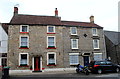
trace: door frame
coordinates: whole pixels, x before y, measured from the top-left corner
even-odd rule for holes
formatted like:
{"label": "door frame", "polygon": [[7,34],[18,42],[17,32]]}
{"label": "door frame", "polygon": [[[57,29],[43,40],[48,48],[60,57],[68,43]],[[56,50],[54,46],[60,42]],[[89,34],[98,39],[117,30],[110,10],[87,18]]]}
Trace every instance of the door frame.
{"label": "door frame", "polygon": [[85,67],[85,64],[84,57],[88,57],[89,61],[87,62],[90,62],[90,56],[83,56],[84,65]]}
{"label": "door frame", "polygon": [[[38,56],[33,56],[35,57],[32,57],[32,71],[34,71],[34,58]],[[40,58],[40,71],[42,71],[42,56],[39,56]]]}

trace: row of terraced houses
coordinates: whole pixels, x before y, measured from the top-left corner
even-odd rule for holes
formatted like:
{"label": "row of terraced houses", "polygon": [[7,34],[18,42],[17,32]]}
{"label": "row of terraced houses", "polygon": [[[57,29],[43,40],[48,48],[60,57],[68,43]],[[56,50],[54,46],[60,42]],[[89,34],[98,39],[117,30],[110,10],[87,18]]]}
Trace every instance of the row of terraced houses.
{"label": "row of terraced houses", "polygon": [[30,69],[33,71],[42,71],[43,69],[62,68],[69,68],[74,67],[79,64],[87,66],[91,60],[105,60],[106,58],[106,52],[105,41],[104,36],[103,27],[100,26],[94,23],[94,16],[90,16],[90,22],[86,22],[66,21],[62,21],[60,16],[59,18],[58,13],[57,7],[55,10],[55,16],[47,16],[33,15],[19,14],[18,11],[18,7],[14,7],[14,14],[10,22],[5,24],[8,26],[8,31],[7,29],[8,35],[8,45],[7,62],[7,66],[10,66],[10,69],[15,70],[26,70]]}

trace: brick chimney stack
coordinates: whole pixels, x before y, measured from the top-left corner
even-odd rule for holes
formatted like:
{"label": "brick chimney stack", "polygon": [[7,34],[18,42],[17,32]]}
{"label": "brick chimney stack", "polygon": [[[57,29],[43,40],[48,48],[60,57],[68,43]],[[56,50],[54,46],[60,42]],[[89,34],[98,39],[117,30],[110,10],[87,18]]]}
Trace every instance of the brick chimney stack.
{"label": "brick chimney stack", "polygon": [[18,7],[14,7],[14,15],[17,15],[18,13]]}
{"label": "brick chimney stack", "polygon": [[56,7],[55,10],[55,17],[58,17],[58,11]]}
{"label": "brick chimney stack", "polygon": [[90,23],[94,23],[94,16],[90,16]]}

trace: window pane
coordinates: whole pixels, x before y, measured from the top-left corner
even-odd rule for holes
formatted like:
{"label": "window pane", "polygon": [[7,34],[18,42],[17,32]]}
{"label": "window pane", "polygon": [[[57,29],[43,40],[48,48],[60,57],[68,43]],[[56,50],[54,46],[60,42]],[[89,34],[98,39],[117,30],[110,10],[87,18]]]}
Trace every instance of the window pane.
{"label": "window pane", "polygon": [[94,48],[99,48],[98,40],[96,38],[94,41],[93,39],[93,44]]}
{"label": "window pane", "polygon": [[70,61],[70,65],[74,64],[75,65],[79,64],[79,59],[78,55],[70,55],[69,57]]}
{"label": "window pane", "polygon": [[73,40],[73,48],[77,48],[77,40]]}
{"label": "window pane", "polygon": [[55,59],[54,54],[49,54],[48,58],[49,56],[48,60],[48,64],[54,64],[55,66]]}
{"label": "window pane", "polygon": [[97,35],[97,29],[92,29],[93,33],[93,35]]}
{"label": "window pane", "polygon": [[49,25],[48,30],[48,32],[54,32],[54,27],[50,27]]}
{"label": "window pane", "polygon": [[49,59],[54,59],[54,54],[49,54]]}
{"label": "window pane", "polygon": [[78,39],[72,39],[71,44],[72,44],[72,48],[78,48]]}
{"label": "window pane", "polygon": [[102,60],[102,54],[94,54],[94,59],[95,61],[99,61]]}
{"label": "window pane", "polygon": [[27,46],[27,39],[29,38],[25,37],[21,37],[21,46]]}
{"label": "window pane", "polygon": [[20,66],[21,65],[27,65],[27,54],[21,54]]}
{"label": "window pane", "polygon": [[73,34],[77,34],[77,30],[76,27],[71,27],[71,33]]}
{"label": "window pane", "polygon": [[22,26],[22,32],[27,32],[27,26]]}
{"label": "window pane", "polygon": [[54,37],[48,37],[48,46],[54,46]]}

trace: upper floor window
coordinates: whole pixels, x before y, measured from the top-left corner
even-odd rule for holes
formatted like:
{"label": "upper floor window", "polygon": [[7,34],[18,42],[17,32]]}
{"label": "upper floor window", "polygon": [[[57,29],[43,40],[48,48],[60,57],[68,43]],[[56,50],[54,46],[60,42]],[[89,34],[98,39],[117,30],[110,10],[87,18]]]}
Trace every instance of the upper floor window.
{"label": "upper floor window", "polygon": [[47,26],[47,33],[55,33],[55,26]]}
{"label": "upper floor window", "polygon": [[71,39],[71,45],[72,49],[78,49],[78,39]]}
{"label": "upper floor window", "polygon": [[71,35],[77,35],[77,28],[75,27],[70,27],[71,33]]}
{"label": "upper floor window", "polygon": [[29,26],[27,25],[21,25],[20,28],[20,32],[24,33],[29,32]]}
{"label": "upper floor window", "polygon": [[94,49],[99,49],[99,40],[98,39],[94,39],[93,41],[93,45]]}
{"label": "upper floor window", "polygon": [[47,47],[50,48],[55,48],[55,37],[53,36],[48,36],[47,39]]}
{"label": "upper floor window", "polygon": [[28,53],[20,53],[19,56],[19,66],[28,66]]}
{"label": "upper floor window", "polygon": [[56,53],[54,52],[51,52],[47,53],[47,65],[56,65]]}
{"label": "upper floor window", "polygon": [[98,35],[97,32],[97,28],[93,28],[92,31],[93,36],[97,36]]}
{"label": "upper floor window", "polygon": [[29,46],[29,42],[28,44],[29,41],[28,36],[21,36],[20,39],[20,47],[23,48],[28,48]]}

